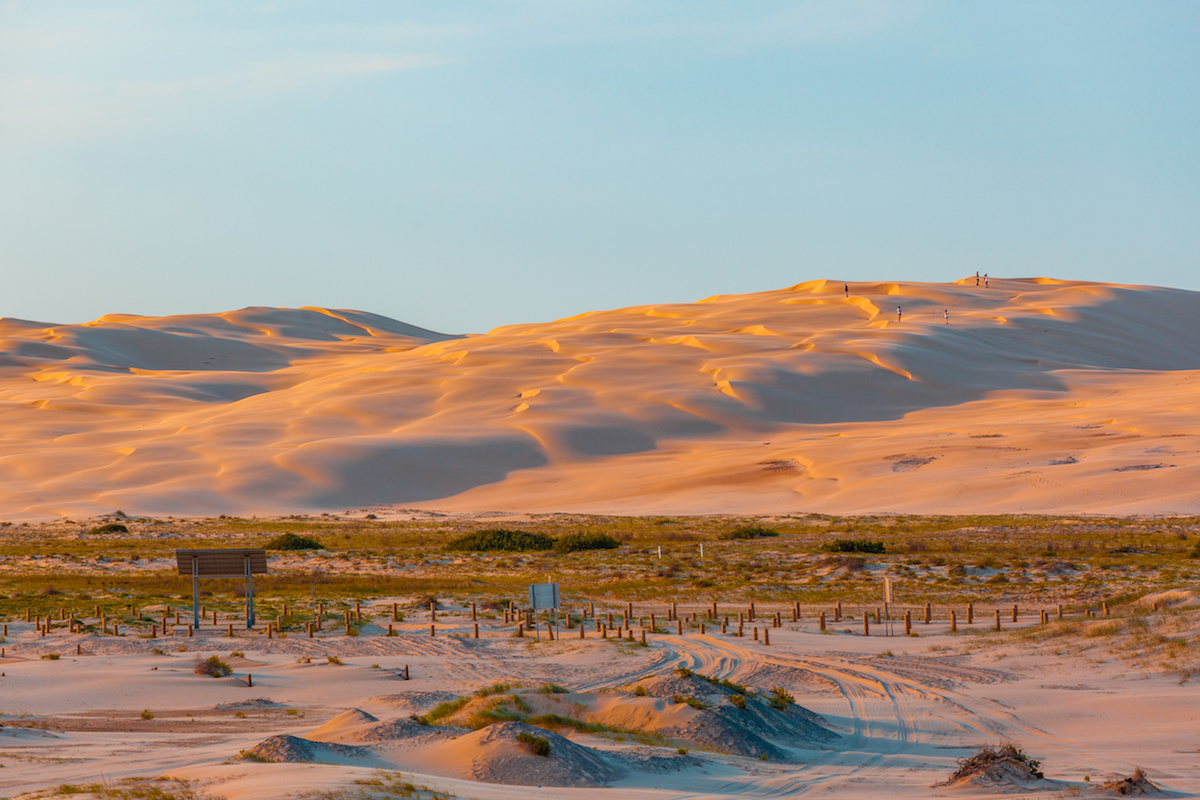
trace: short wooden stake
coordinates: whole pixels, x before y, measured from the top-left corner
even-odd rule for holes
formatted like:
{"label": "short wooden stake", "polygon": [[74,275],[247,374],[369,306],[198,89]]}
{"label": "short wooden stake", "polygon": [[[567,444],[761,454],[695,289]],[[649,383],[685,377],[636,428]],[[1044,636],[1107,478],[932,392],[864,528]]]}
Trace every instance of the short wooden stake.
{"label": "short wooden stake", "polygon": [[863,622],[863,636],[870,636],[870,618],[868,614],[864,613],[862,618]]}
{"label": "short wooden stake", "polygon": [[548,638],[551,642],[555,639],[553,626],[550,621],[545,622],[547,630]]}
{"label": "short wooden stake", "polygon": [[1057,610],[1058,620],[1062,620],[1064,615],[1064,611],[1063,604],[1057,604]]}
{"label": "short wooden stake", "polygon": [[477,618],[477,610],[476,603],[472,601],[471,606],[472,621],[475,621]]}
{"label": "short wooden stake", "polygon": [[579,628],[579,637],[581,640],[585,639],[585,628],[581,621]]}
{"label": "short wooden stake", "polygon": [[956,611],[952,610],[950,612],[950,622],[951,620],[950,630],[952,633],[957,632],[957,624]]}
{"label": "short wooden stake", "polygon": [[252,675],[249,673],[247,673],[247,686],[252,688],[253,684]]}
{"label": "short wooden stake", "polygon": [[842,605],[839,600],[836,604],[834,612],[834,622],[837,623],[841,622]]}
{"label": "short wooden stake", "polygon": [[682,621],[677,619],[677,635],[681,635],[683,634],[682,625]]}
{"label": "short wooden stake", "polygon": [[478,639],[479,637],[479,627],[478,623],[474,623],[473,628],[473,638]]}
{"label": "short wooden stake", "polygon": [[911,634],[911,627],[912,621],[911,610],[905,610],[905,634],[906,636]]}
{"label": "short wooden stake", "polygon": [[995,630],[1000,632],[1001,628],[1001,617],[1000,610],[996,608],[995,613]]}
{"label": "short wooden stake", "polygon": [[193,626],[194,625],[190,624],[187,627],[188,633],[188,637],[193,637],[194,635],[194,631]]}
{"label": "short wooden stake", "polygon": [[759,638],[759,630],[757,626],[753,626],[753,640],[758,642]]}
{"label": "short wooden stake", "polygon": [[924,609],[924,624],[928,625],[931,621],[931,604],[926,602]]}
{"label": "short wooden stake", "polygon": [[763,643],[766,647],[770,645],[769,634],[769,629],[764,627],[763,632]]}
{"label": "short wooden stake", "polygon": [[233,638],[234,634],[233,631],[233,627],[232,623],[228,623],[227,634],[229,638]]}
{"label": "short wooden stake", "polygon": [[1110,615],[1110,610],[1107,601],[1102,602],[1103,611],[1106,616]]}
{"label": "short wooden stake", "polygon": [[430,635],[431,637],[435,637],[435,625],[431,624],[430,627]]}
{"label": "short wooden stake", "polygon": [[705,633],[705,626],[702,620],[699,624],[699,633],[702,635],[706,634]]}
{"label": "short wooden stake", "polygon": [[393,618],[393,622],[399,621],[398,603],[393,603],[392,606]]}
{"label": "short wooden stake", "polygon": [[[307,624],[307,628],[308,638],[314,638],[314,626],[311,622]],[[390,636],[390,630],[389,633]]]}
{"label": "short wooden stake", "polygon": [[1017,624],[1018,620],[1018,605],[1014,603],[1012,610],[1012,622]]}
{"label": "short wooden stake", "polygon": [[820,631],[826,631],[826,624],[825,613],[823,610],[819,615],[819,627]]}
{"label": "short wooden stake", "polygon": [[[646,630],[642,628],[640,638],[640,642],[642,645],[646,645]],[[632,631],[631,634],[632,637]]]}
{"label": "short wooden stake", "polygon": [[968,603],[967,612],[967,624],[972,626],[974,613],[973,603]]}
{"label": "short wooden stake", "polygon": [[517,637],[524,637],[524,626],[522,622],[518,622],[517,631]]}

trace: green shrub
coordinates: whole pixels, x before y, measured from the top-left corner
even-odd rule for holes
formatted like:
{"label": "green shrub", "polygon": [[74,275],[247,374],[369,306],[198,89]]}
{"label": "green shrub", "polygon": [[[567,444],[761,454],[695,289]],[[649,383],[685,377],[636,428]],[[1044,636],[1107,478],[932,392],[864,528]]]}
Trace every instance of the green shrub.
{"label": "green shrub", "polygon": [[562,535],[554,542],[553,549],[559,553],[568,553],[580,551],[603,549],[617,549],[621,545],[618,540],[607,534],[596,532],[582,532]]}
{"label": "green shrub", "polygon": [[548,757],[551,751],[551,747],[549,742],[546,738],[535,736],[527,732],[522,732],[516,736],[517,741],[529,746],[530,750],[537,756]]}
{"label": "green shrub", "polygon": [[675,670],[676,674],[684,678],[692,676],[694,674],[692,670],[686,667],[681,666]]}
{"label": "green shrub", "polygon": [[772,695],[768,700],[769,704],[774,708],[781,710],[785,710],[795,702],[794,697],[782,688],[778,687],[772,690]]}
{"label": "green shrub", "polygon": [[60,654],[56,653],[47,653],[42,655],[41,654],[41,659],[48,660],[60,660]]}
{"label": "green shrub", "polygon": [[93,528],[88,531],[88,535],[99,535],[117,533],[123,533],[128,532],[127,526],[120,523],[108,523]]}
{"label": "green shrub", "polygon": [[545,683],[537,690],[541,693],[546,694],[554,694],[569,693],[569,690],[559,685],[552,683]]}
{"label": "green shrub", "polygon": [[736,707],[740,709],[746,708],[746,699],[743,695],[735,694],[730,697],[730,702]]}
{"label": "green shrub", "polygon": [[154,714],[147,709],[142,711],[140,717],[145,720],[150,720],[154,718]]}
{"label": "green shrub", "polygon": [[885,544],[881,541],[861,539],[838,539],[825,545],[823,549],[828,552],[847,553],[859,553],[882,554],[886,552]]}
{"label": "green shrub", "polygon": [[672,699],[676,704],[686,704],[699,710],[703,710],[707,707],[703,702],[694,697],[680,694],[675,694]]}
{"label": "green shrub", "polygon": [[196,675],[206,675],[218,678],[227,676],[232,674],[232,668],[225,662],[214,655],[205,660],[197,658],[193,670]]}
{"label": "green shrub", "polygon": [[775,530],[761,526],[754,525],[752,526],[742,526],[729,531],[724,532],[718,537],[722,540],[748,540],[761,538],[774,537],[780,535]]}
{"label": "green shrub", "polygon": [[463,534],[451,540],[446,546],[448,550],[471,552],[503,551],[508,552],[541,551],[551,550],[556,542],[553,537],[541,533],[502,529],[492,529]]}
{"label": "green shrub", "polygon": [[267,542],[264,549],[283,551],[320,550],[325,548],[316,540],[308,537],[304,537],[291,533],[285,533]]}
{"label": "green shrub", "polygon": [[635,696],[643,697],[648,695],[648,692],[644,686],[638,685],[640,686],[635,687],[634,692]]}

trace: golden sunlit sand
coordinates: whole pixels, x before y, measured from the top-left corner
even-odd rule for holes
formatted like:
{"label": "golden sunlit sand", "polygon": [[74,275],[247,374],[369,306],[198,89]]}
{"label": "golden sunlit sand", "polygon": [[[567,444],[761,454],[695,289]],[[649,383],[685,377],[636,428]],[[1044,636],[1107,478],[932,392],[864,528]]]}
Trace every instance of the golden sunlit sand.
{"label": "golden sunlit sand", "polygon": [[12,520],[123,511],[161,514],[254,514],[385,506],[471,511],[584,511],[608,513],[977,512],[1189,513],[1199,510],[1196,387],[1200,377],[1200,294],[1177,290],[1035,279],[997,280],[978,288],[972,279],[945,284],[808,282],[778,291],[598,312],[541,324],[504,326],[484,335],[444,336],[360,312],[255,308],[218,315],[156,318],[111,315],[81,326],[0,320],[1,499]]}

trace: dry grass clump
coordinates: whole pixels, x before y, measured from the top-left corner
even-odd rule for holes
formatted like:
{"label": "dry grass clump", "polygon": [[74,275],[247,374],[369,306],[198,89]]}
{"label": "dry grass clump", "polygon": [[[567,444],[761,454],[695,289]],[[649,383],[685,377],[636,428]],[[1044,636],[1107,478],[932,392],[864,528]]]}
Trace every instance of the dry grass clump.
{"label": "dry grass clump", "polygon": [[202,659],[197,657],[193,668],[194,674],[202,676],[211,676],[215,678],[225,677],[232,674],[232,668],[217,656],[213,655],[206,659]]}
{"label": "dry grass clump", "polygon": [[1135,767],[1134,773],[1128,778],[1107,781],[1102,788],[1112,791],[1121,796],[1140,796],[1160,794],[1161,790],[1149,781],[1141,767]]}

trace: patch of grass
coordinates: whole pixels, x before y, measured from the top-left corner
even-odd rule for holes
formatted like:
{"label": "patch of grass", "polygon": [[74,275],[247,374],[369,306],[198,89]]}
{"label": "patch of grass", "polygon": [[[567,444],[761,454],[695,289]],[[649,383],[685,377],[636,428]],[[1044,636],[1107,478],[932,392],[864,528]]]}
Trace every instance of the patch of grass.
{"label": "patch of grass", "polygon": [[344,664],[339,657],[335,655],[327,656],[327,663],[331,665],[335,665],[340,666]]}
{"label": "patch of grass", "polygon": [[546,738],[535,736],[527,732],[523,732],[517,735],[516,740],[528,746],[529,750],[535,755],[543,757],[549,757],[551,750],[550,742]]}
{"label": "patch of grass", "polygon": [[781,687],[776,687],[771,690],[772,696],[767,699],[770,706],[778,710],[785,710],[796,702],[794,697]]}
{"label": "patch of grass", "polygon": [[545,551],[551,550],[555,544],[555,538],[541,533],[506,529],[490,529],[463,534],[452,539],[446,545],[446,549],[454,551],[475,552],[487,552],[491,551],[514,552]]}
{"label": "patch of grass", "polygon": [[195,675],[210,676],[217,678],[224,677],[232,674],[232,668],[217,656],[213,655],[206,659],[197,658],[193,668]]}
{"label": "patch of grass", "polygon": [[57,653],[47,653],[41,655],[41,659],[46,660],[58,660],[62,657]]}
{"label": "patch of grass", "polygon": [[154,719],[154,714],[147,709],[140,713],[141,719],[148,720]]}
{"label": "patch of grass", "polygon": [[546,694],[562,694],[569,693],[569,690],[559,685],[552,683],[545,683],[537,690],[541,693]]}
{"label": "patch of grass", "polygon": [[451,716],[464,707],[471,698],[468,696],[463,696],[439,704],[429,712],[424,715],[424,719],[431,724],[441,719]]}
{"label": "patch of grass", "polygon": [[698,710],[703,710],[707,708],[706,705],[695,697],[679,694],[675,694],[672,699],[676,704],[686,704]]}
{"label": "patch of grass", "polygon": [[245,658],[245,651],[235,650],[230,652],[230,658]]}
{"label": "patch of grass", "polygon": [[747,702],[745,696],[739,694],[735,694],[730,697],[731,704],[740,709],[745,709]]}

